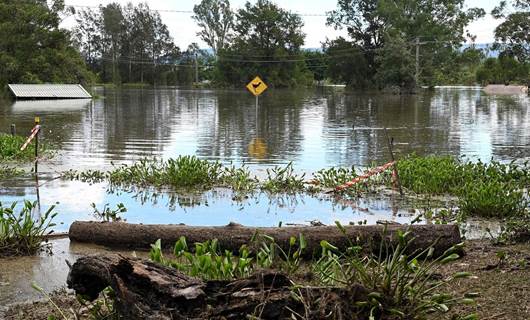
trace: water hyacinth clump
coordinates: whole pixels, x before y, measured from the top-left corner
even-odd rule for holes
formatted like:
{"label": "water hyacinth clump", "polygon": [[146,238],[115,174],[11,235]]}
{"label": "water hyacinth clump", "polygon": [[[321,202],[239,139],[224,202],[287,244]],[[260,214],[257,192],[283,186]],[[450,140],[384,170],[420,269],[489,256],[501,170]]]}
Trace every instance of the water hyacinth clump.
{"label": "water hyacinth clump", "polygon": [[0,179],[5,179],[15,177],[23,174],[24,172],[24,170],[16,169],[18,168],[13,168],[5,166],[0,166]]}
{"label": "water hyacinth clump", "polygon": [[43,242],[45,237],[54,231],[49,230],[54,227],[53,219],[58,215],[53,211],[55,207],[51,206],[45,213],[38,218],[34,218],[32,214],[37,206],[36,202],[25,201],[18,214],[16,213],[17,203],[13,203],[10,207],[3,207],[0,202],[0,257],[4,256],[21,255],[30,255],[38,253],[43,247]]}
{"label": "water hyacinth clump", "polygon": [[295,174],[292,163],[291,161],[287,166],[283,168],[278,166],[271,169],[267,169],[267,177],[262,184],[261,189],[268,192],[273,193],[283,192],[292,193],[301,192],[305,190],[305,179],[304,181],[305,174],[299,175]]}
{"label": "water hyacinth clump", "polygon": [[313,174],[315,181],[321,186],[327,188],[333,188],[340,185],[352,180],[358,176],[354,166],[350,168],[337,168],[333,167],[326,169],[322,169],[318,171]]}
{"label": "water hyacinth clump", "polygon": [[487,164],[482,162],[463,162],[453,157],[447,156],[433,156],[421,157],[413,155],[398,162],[398,167],[402,185],[409,190],[419,194],[438,194],[453,195],[458,197],[459,206],[463,214],[475,216],[503,218],[522,214],[528,206],[528,189],[530,185],[530,169],[527,162],[520,165],[513,163],[504,164],[493,161]]}

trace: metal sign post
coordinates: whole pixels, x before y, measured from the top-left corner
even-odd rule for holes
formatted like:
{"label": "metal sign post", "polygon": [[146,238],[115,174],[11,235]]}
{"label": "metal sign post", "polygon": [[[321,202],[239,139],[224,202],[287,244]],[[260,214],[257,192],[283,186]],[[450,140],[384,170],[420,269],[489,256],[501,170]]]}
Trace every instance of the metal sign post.
{"label": "metal sign post", "polygon": [[256,76],[253,80],[248,83],[246,87],[255,97],[255,101],[256,121],[256,128],[258,125],[258,115],[259,97],[268,87],[262,79],[258,76]]}
{"label": "metal sign post", "polygon": [[38,171],[38,155],[39,141],[40,123],[40,119],[39,117],[35,117],[35,125],[36,127],[39,126],[37,130],[36,129],[35,142],[35,152],[34,150],[35,158],[35,163],[34,167],[35,175],[37,175]]}

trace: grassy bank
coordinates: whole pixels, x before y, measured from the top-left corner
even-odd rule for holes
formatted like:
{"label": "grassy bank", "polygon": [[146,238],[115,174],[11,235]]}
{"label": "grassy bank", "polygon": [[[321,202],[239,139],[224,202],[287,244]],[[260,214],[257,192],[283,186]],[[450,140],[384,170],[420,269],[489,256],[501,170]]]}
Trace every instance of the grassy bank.
{"label": "grassy bank", "polygon": [[[460,298],[467,293],[476,293],[473,304],[461,304],[453,305],[450,311],[442,315],[437,313],[430,315],[426,319],[457,319],[467,314],[476,314],[472,319],[525,320],[530,318],[530,297],[527,293],[527,280],[530,276],[530,264],[527,259],[530,255],[530,247],[526,245],[511,245],[499,247],[485,241],[466,241],[465,247],[466,253],[461,259],[436,267],[436,277],[444,279],[461,272],[471,272],[473,276],[456,279],[439,290]],[[113,309],[111,292],[92,303],[80,301],[73,295],[61,289],[40,302],[10,306],[2,316],[8,320],[29,320],[46,319],[48,315],[52,315],[57,319],[63,319],[51,301],[64,311],[68,319],[115,319],[106,311],[109,306],[112,314]],[[298,271],[299,277],[292,277],[297,284],[308,283],[317,283],[310,280],[308,268],[303,264]],[[103,316],[99,318],[93,316],[96,310]],[[77,318],[73,317],[73,312],[77,313]]]}

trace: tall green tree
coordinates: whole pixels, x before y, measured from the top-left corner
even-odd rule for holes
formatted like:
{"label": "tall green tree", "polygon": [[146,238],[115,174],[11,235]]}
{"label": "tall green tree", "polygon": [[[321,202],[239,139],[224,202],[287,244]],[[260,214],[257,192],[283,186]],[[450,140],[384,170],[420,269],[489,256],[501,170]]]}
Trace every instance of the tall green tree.
{"label": "tall green tree", "polygon": [[259,74],[270,86],[277,87],[304,85],[312,82],[312,75],[308,71],[304,62],[301,47],[304,43],[305,35],[301,30],[303,23],[300,16],[279,7],[271,1],[265,0],[259,0],[254,4],[247,2],[244,7],[237,12],[234,28],[235,35],[231,44],[224,50],[218,52],[218,64],[217,81],[232,85],[243,85]]}
{"label": "tall green tree", "polygon": [[169,74],[177,71],[176,66],[181,52],[174,44],[167,27],[162,21],[159,13],[150,9],[147,4],[141,3],[135,6],[130,2],[123,7],[116,3],[111,3],[94,10],[83,10],[77,14],[78,25],[75,29],[80,49],[94,71],[98,73],[101,81],[118,83],[125,82],[148,82],[154,84],[166,84],[168,79],[175,79]]}
{"label": "tall green tree", "polygon": [[93,79],[78,51],[73,46],[69,32],[59,27],[61,16],[65,11],[64,1],[60,0],[51,1],[35,0],[2,0],[0,4],[0,86],[9,83],[41,83],[45,82],[58,83],[88,83]]}
{"label": "tall green tree", "polygon": [[[514,57],[521,62],[530,62],[530,0],[514,0],[510,2],[503,1],[492,11],[492,15],[496,18],[505,20],[495,29],[495,41],[494,48],[502,51],[503,53]],[[509,8],[513,9],[511,13],[507,13]]]}
{"label": "tall green tree", "polygon": [[[466,26],[472,21],[484,15],[484,10],[476,8],[465,9],[463,0],[339,0],[337,9],[331,12],[328,17],[328,24],[338,29],[345,29],[348,33],[351,42],[361,48],[369,69],[369,80],[375,86],[393,86],[410,85],[408,79],[416,76],[416,67],[410,68],[410,57],[416,58],[416,49],[420,49],[419,62],[419,82],[413,85],[426,84],[433,84],[434,72],[440,65],[448,54],[458,49],[466,36]],[[407,71],[408,75],[402,74],[398,78],[395,67],[388,71],[393,74],[384,75],[385,69],[382,64],[389,66],[401,66],[399,73]],[[361,81],[348,81],[355,84]]]}
{"label": "tall green tree", "polygon": [[201,30],[197,34],[204,42],[210,46],[216,55],[219,50],[223,50],[228,43],[229,43],[234,22],[234,14],[230,7],[230,2],[227,0],[202,0],[200,4],[193,7],[194,14],[193,18]]}

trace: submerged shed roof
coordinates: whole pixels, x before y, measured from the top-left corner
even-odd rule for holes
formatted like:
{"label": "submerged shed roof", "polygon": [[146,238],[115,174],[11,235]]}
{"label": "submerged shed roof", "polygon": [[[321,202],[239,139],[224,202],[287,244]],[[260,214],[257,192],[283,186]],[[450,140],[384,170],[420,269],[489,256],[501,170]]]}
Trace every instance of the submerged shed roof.
{"label": "submerged shed roof", "polygon": [[93,98],[80,84],[8,84],[9,89],[16,98],[25,99],[74,99]]}

